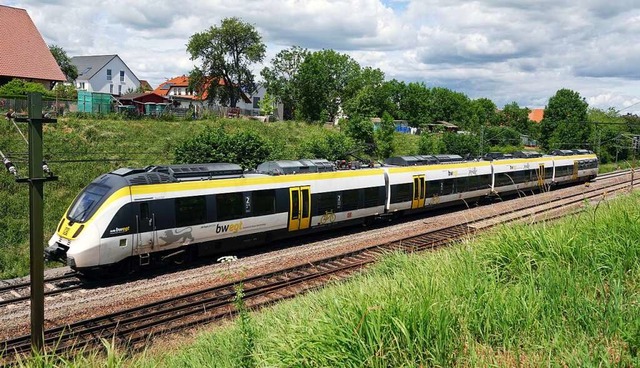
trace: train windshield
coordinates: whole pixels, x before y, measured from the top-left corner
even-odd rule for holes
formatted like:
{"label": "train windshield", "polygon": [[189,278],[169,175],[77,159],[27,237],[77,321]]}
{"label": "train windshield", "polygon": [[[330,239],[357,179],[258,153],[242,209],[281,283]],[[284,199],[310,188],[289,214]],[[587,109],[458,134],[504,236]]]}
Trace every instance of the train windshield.
{"label": "train windshield", "polygon": [[68,213],[68,219],[75,222],[84,222],[92,216],[110,189],[108,186],[97,184],[91,184],[78,196]]}

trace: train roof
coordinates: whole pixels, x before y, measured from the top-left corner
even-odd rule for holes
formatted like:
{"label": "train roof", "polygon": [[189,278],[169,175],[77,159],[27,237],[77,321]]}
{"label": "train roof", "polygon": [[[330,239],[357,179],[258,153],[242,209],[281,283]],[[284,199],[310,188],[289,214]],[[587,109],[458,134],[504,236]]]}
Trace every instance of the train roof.
{"label": "train roof", "polygon": [[265,162],[257,166],[256,172],[264,174],[273,175],[300,174],[305,173],[327,172],[336,170],[336,166],[327,160],[323,159],[303,159],[299,160],[278,160]]}

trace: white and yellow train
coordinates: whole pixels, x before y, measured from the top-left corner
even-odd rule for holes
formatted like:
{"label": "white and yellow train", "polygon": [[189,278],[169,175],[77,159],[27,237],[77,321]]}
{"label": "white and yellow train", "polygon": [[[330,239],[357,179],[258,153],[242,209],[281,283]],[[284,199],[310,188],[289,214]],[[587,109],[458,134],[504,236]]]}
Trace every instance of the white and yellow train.
{"label": "white and yellow train", "polygon": [[531,190],[556,184],[577,183],[593,179],[598,173],[598,159],[592,152],[584,150],[566,150],[550,155],[521,153],[491,160],[463,161],[461,157],[449,155],[395,157],[380,167],[343,169],[325,160],[273,161],[261,164],[255,172],[247,172],[236,164],[179,165],[138,169],[123,168],[98,177],[77,196],[63,217],[45,252],[47,259],[62,261],[79,272],[92,273],[99,271],[121,272],[120,267],[127,269],[180,261],[190,257],[224,254],[270,241],[328,229],[336,226],[361,223],[385,216],[395,216],[516,191]]}

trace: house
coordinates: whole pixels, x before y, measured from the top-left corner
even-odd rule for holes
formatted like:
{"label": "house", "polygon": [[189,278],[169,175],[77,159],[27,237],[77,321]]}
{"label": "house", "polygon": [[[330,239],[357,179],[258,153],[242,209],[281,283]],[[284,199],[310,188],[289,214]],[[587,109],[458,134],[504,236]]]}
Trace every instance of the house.
{"label": "house", "polygon": [[77,89],[90,92],[108,93],[114,95],[121,95],[135,91],[140,87],[140,81],[131,70],[118,55],[96,55],[92,56],[75,56],[71,58],[71,63],[77,67],[78,73],[78,77],[75,82]]}
{"label": "house", "polygon": [[171,103],[170,99],[152,92],[149,93],[136,93],[126,94],[119,97],[117,99],[119,103],[119,108],[121,111],[125,111],[129,109],[134,110],[141,115],[160,115]]}
{"label": "house", "polygon": [[528,116],[528,119],[537,123],[539,123],[543,120],[544,116],[544,108],[538,108],[534,109],[531,109],[531,110]]}
{"label": "house", "polygon": [[[218,101],[211,103],[207,100],[208,96],[206,90],[200,94],[196,91],[189,89],[189,76],[182,75],[168,80],[157,87],[153,92],[159,95],[168,97],[172,100],[175,108],[182,109],[194,108],[197,113],[200,109],[209,108],[220,108]],[[257,88],[251,94],[241,90],[241,99],[237,102],[235,111],[239,114],[246,115],[259,115],[259,104],[266,92],[265,88],[261,85],[257,85]],[[221,81],[218,83],[222,84],[225,82]],[[279,106],[280,111],[282,106]]]}
{"label": "house", "polygon": [[4,84],[15,78],[23,79],[28,81],[41,83],[49,90],[55,82],[62,82],[66,79],[44,40],[26,10],[7,6],[0,5],[0,52],[0,85]]}

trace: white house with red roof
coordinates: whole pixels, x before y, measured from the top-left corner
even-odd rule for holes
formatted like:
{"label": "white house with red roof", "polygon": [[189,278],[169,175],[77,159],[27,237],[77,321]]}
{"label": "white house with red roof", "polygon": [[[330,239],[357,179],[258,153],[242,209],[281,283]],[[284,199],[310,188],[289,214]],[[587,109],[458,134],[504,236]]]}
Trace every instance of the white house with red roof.
{"label": "white house with red roof", "polygon": [[41,83],[47,88],[51,88],[54,82],[62,82],[66,79],[43,38],[25,9],[23,9],[0,5],[0,85],[4,84],[15,78]]}

